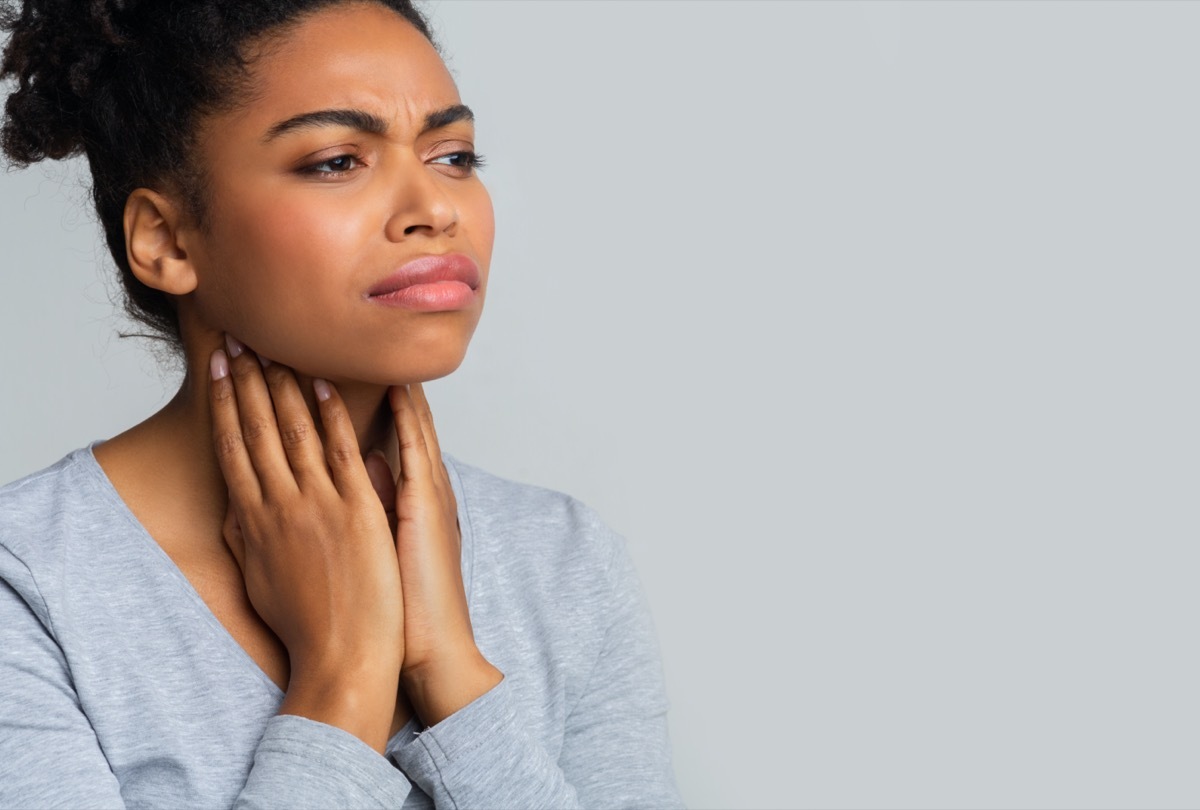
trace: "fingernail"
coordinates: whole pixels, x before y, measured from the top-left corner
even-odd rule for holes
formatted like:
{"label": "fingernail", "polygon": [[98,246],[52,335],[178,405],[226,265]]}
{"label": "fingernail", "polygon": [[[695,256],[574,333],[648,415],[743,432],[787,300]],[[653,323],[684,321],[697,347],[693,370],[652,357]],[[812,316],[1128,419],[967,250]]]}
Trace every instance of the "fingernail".
{"label": "fingernail", "polygon": [[262,367],[265,368],[271,365],[272,361],[265,357],[261,355],[257,355],[259,361]]}
{"label": "fingernail", "polygon": [[328,382],[319,378],[314,378],[313,383],[313,388],[318,400],[323,401],[328,400],[331,395],[331,390]]}
{"label": "fingernail", "polygon": [[246,347],[243,344],[231,335],[226,333],[225,338],[230,357],[236,358],[241,355]]}
{"label": "fingernail", "polygon": [[214,381],[225,378],[229,373],[228,359],[224,352],[218,349],[213,354],[211,358],[210,365],[211,374]]}

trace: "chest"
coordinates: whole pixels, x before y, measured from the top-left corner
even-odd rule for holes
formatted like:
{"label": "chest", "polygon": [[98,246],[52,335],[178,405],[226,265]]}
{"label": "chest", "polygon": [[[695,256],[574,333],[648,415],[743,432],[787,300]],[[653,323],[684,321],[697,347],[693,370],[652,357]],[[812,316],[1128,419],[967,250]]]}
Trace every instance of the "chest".
{"label": "chest", "polygon": [[213,616],[243,651],[282,692],[286,692],[290,673],[288,653],[285,646],[259,616],[247,595],[241,573],[234,559],[227,549],[205,549],[179,544],[159,543],[191,585]]}

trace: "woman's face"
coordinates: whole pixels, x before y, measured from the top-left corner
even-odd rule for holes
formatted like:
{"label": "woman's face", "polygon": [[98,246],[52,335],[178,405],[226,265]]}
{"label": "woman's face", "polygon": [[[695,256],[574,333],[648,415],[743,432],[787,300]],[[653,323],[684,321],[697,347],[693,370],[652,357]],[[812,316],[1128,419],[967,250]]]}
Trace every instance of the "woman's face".
{"label": "woman's face", "polygon": [[[426,38],[395,12],[374,3],[336,5],[313,14],[271,42],[252,65],[252,99],[236,111],[211,116],[202,128],[199,149],[208,173],[208,226],[190,253],[199,278],[196,290],[181,303],[181,320],[196,319],[203,328],[228,331],[267,357],[318,377],[389,384],[435,379],[458,367],[481,314],[495,230],[490,198],[469,163],[475,148],[473,123],[442,60]],[[414,269],[447,274],[448,281],[419,275],[396,281]],[[449,258],[401,268],[412,259],[449,254]],[[385,295],[402,281],[428,282]]]}

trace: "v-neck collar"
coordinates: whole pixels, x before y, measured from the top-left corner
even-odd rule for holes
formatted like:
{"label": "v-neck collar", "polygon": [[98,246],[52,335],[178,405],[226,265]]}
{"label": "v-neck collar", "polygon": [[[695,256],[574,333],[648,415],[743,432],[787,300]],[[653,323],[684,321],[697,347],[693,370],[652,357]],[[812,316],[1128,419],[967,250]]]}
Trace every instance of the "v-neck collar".
{"label": "v-neck collar", "polygon": [[[183,572],[137,518],[117,491],[94,455],[94,448],[103,441],[97,439],[74,453],[79,467],[96,483],[99,494],[108,501],[117,517],[130,525],[134,534],[171,579],[178,584],[178,590],[194,609],[194,613],[200,622],[207,627],[219,646],[260,684],[267,698],[276,706],[282,702],[285,694],[232,635],[215,615]],[[461,569],[469,608],[472,601],[473,560],[474,542],[471,522],[459,473],[452,457],[443,455],[456,501],[461,535]],[[387,751],[400,747],[420,728],[415,716],[388,741]]]}

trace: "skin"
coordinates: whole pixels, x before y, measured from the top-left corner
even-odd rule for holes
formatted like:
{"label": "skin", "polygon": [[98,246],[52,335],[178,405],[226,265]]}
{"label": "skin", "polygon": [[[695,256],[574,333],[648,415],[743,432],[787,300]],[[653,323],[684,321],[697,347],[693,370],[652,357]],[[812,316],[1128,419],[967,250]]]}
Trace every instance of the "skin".
{"label": "skin", "polygon": [[[461,576],[457,511],[421,382],[446,375],[460,365],[481,313],[494,235],[491,201],[479,178],[455,156],[474,149],[474,125],[462,120],[424,132],[427,114],[462,103],[453,81],[433,46],[402,17],[375,3],[330,6],[257,44],[251,69],[253,101],[202,121],[197,148],[209,181],[209,208],[202,228],[169,189],[137,189],[126,204],[125,227],[130,265],[140,280],[175,297],[185,349],[187,373],[175,398],[153,417],[95,448],[96,457],[121,497],[251,658],[287,693],[280,710],[343,727],[379,751],[412,713],[431,726],[492,688],[503,676],[475,646]],[[364,292],[413,257],[459,252],[477,264],[482,282],[468,305],[440,312],[382,307]],[[305,112],[348,108],[364,110],[387,124],[385,133],[370,133],[347,125],[308,127],[264,140],[271,126]]]}

